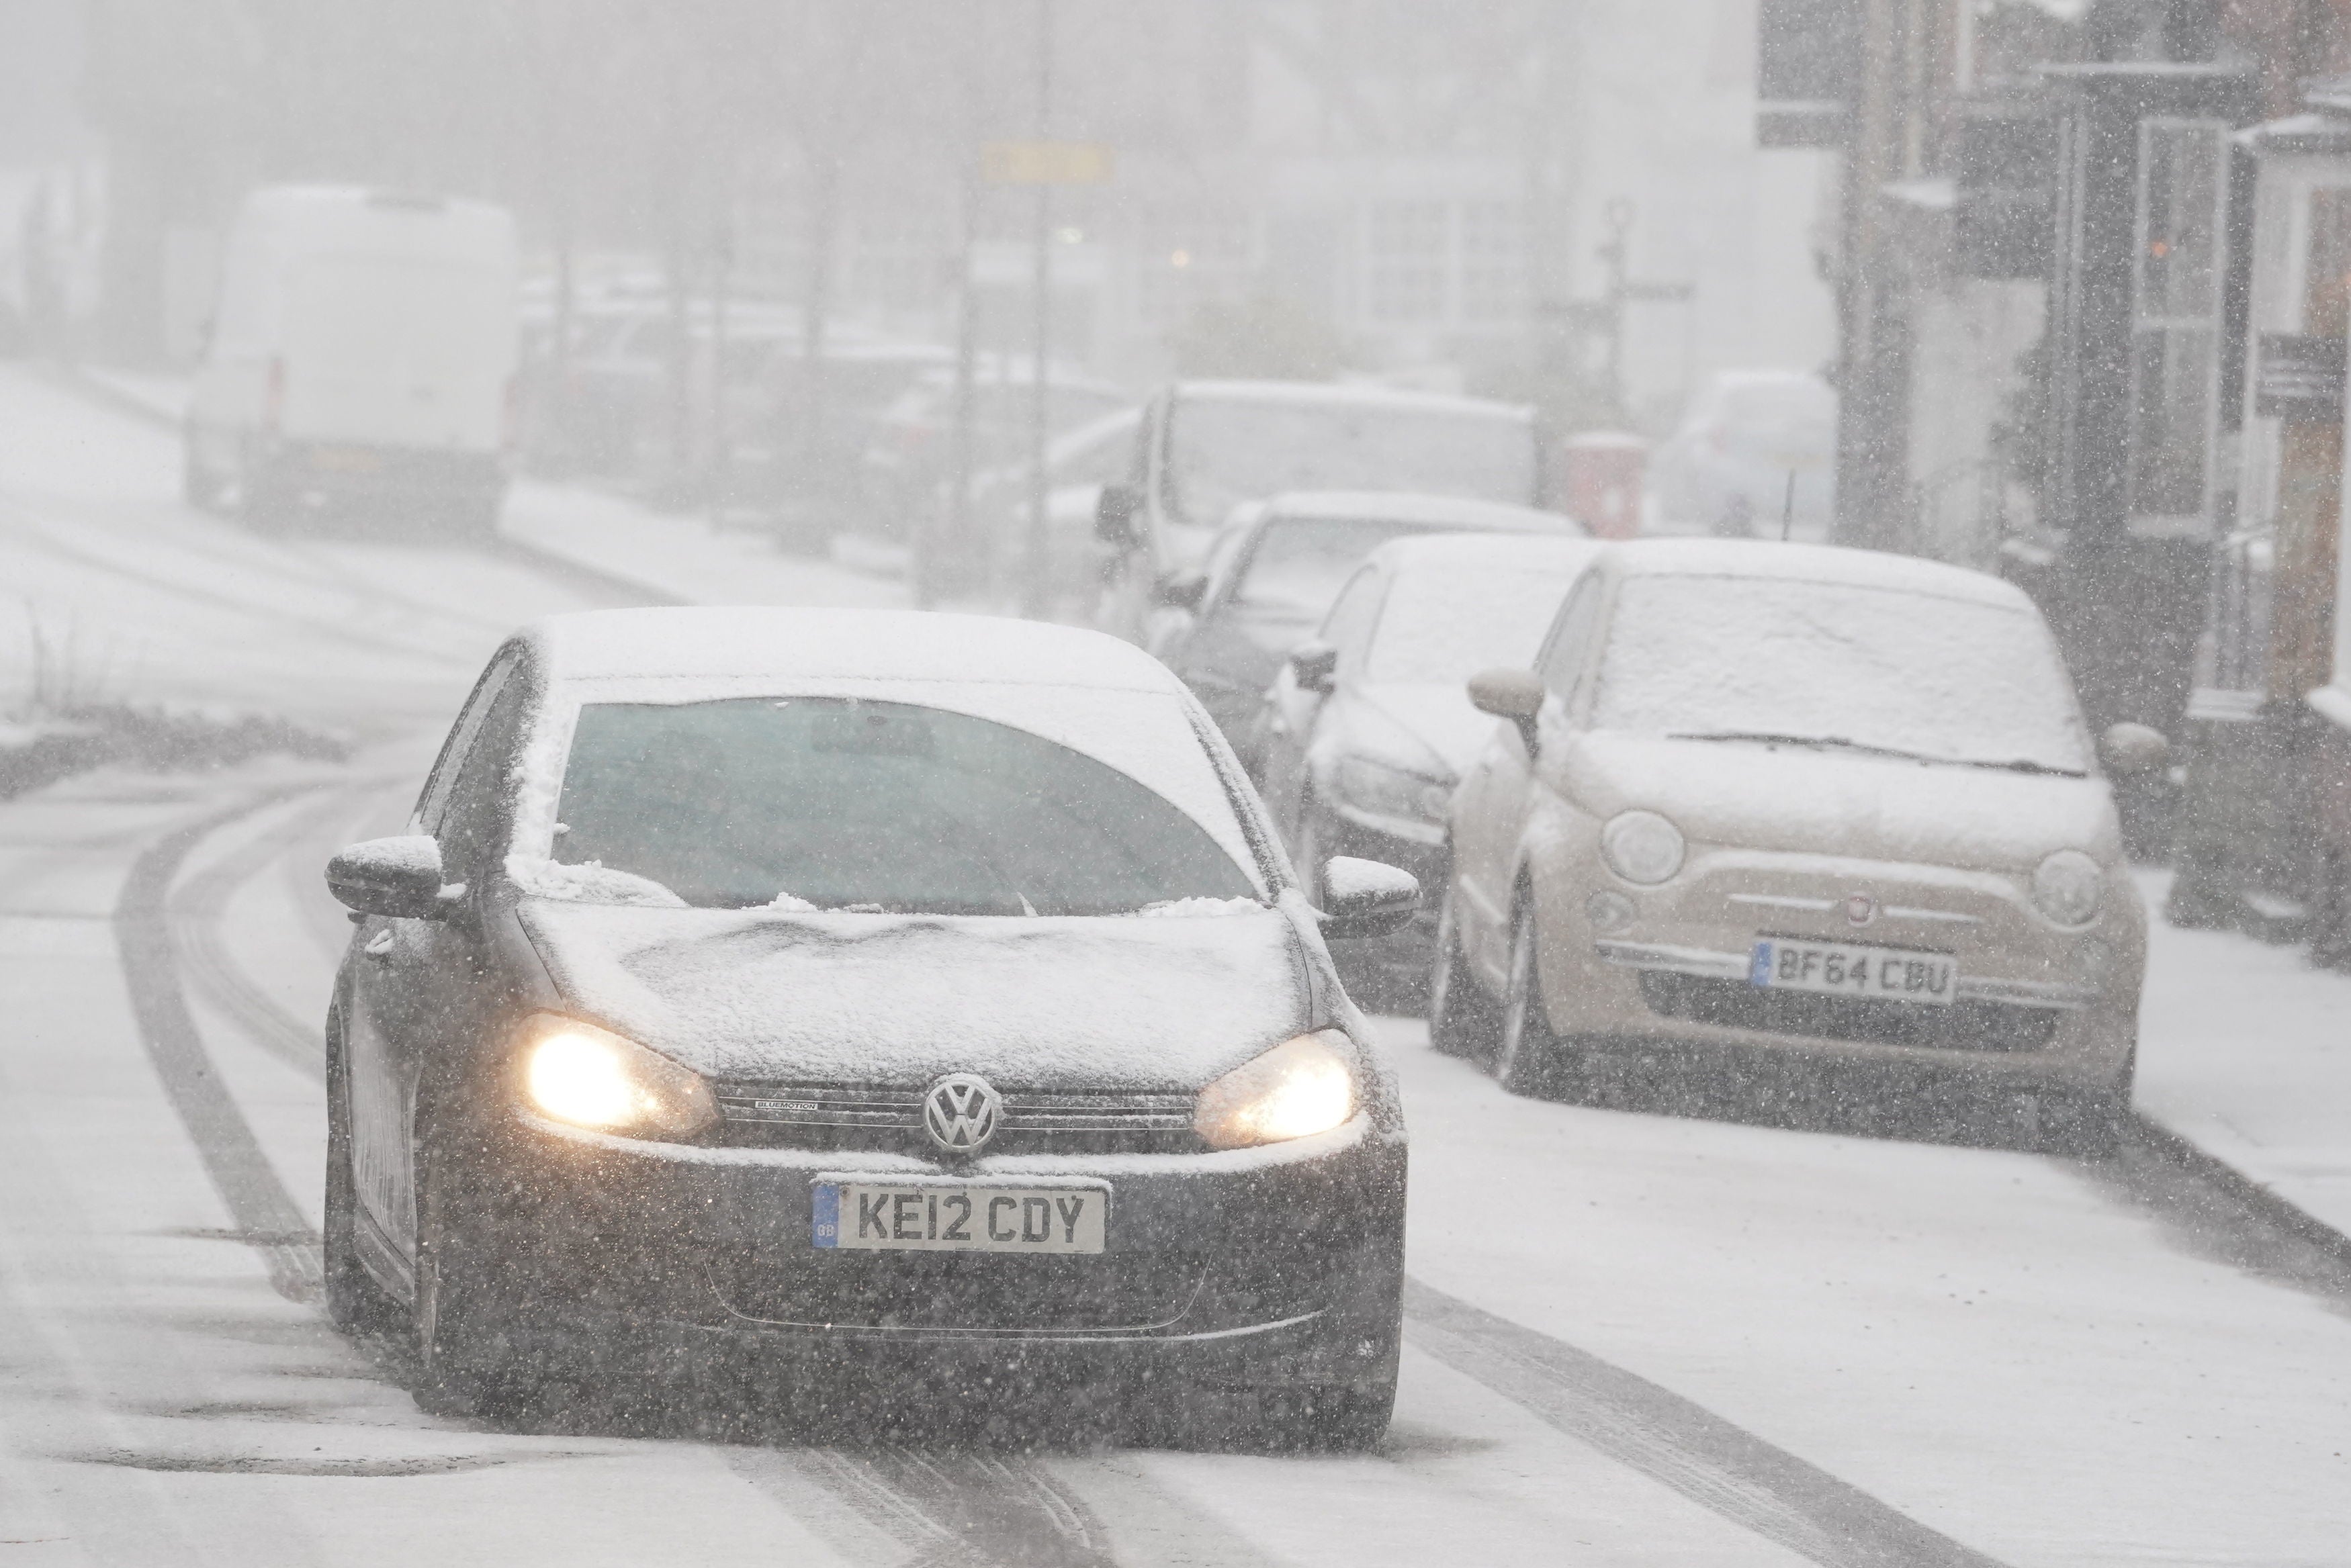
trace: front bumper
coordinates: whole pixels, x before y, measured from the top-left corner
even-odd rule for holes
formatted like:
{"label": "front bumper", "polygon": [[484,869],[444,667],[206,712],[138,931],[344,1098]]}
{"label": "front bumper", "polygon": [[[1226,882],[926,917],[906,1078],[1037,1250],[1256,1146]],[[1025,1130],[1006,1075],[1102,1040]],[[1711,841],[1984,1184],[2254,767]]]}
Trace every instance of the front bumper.
{"label": "front bumper", "polygon": [[[1997,873],[1845,858],[1746,851],[1700,850],[1670,884],[1648,889],[1620,883],[1595,863],[1540,887],[1543,1000],[1555,1032],[1586,1040],[1665,1046],[1714,1046],[1949,1072],[1980,1080],[2105,1092],[2124,1079],[2136,1035],[2137,998],[2144,954],[2143,914],[2126,883],[2088,930],[2062,931],[2041,919],[2020,888]],[[1945,955],[1957,964],[1956,995],[1947,1007],[1755,986],[1749,973],[1758,939],[1841,943]],[[1856,927],[1843,911],[1853,897],[1865,898],[1871,918]]]}
{"label": "front bumper", "polygon": [[[1050,1363],[1073,1370],[1150,1363],[1199,1377],[1323,1385],[1347,1381],[1391,1341],[1400,1284],[1405,1150],[1363,1118],[1333,1133],[1272,1148],[1224,1154],[994,1157],[955,1168],[898,1155],[658,1145],[586,1133],[521,1115],[509,1152],[510,1190],[530,1196],[505,1214],[496,1243],[511,1266],[514,1295],[543,1326],[735,1345],[830,1367]],[[819,1179],[1054,1182],[1075,1177],[1108,1182],[1112,1194],[1104,1252],[1083,1257],[834,1251],[812,1245],[812,1188]]]}

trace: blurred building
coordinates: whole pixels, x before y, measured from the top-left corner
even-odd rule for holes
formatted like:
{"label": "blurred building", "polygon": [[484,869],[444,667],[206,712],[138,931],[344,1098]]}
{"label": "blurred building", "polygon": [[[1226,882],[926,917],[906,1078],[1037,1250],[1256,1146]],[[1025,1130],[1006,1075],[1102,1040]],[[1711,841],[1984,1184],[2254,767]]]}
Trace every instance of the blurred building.
{"label": "blurred building", "polygon": [[[2175,791],[2126,804],[2143,848],[2168,842],[2177,859],[2172,918],[2310,937],[2331,959],[2351,958],[2351,670],[2337,607],[2343,552],[2346,312],[2351,306],[2351,92],[2328,78],[2351,67],[2351,16],[2334,5],[2156,0],[1896,5],[1883,0],[1771,0],[1762,40],[1761,136],[1836,148],[1845,169],[1833,262],[1840,305],[1840,520],[1843,538],[1994,567],[2032,591],[2064,642],[2093,722],[2148,722],[2179,742]],[[1837,69],[1819,69],[1825,40],[1843,49]]]}

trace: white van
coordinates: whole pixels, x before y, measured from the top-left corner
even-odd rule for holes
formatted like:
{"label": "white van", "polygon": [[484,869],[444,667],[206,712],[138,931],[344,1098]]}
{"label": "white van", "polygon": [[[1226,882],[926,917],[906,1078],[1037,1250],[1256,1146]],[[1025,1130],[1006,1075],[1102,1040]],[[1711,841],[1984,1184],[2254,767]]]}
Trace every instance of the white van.
{"label": "white van", "polygon": [[487,203],[357,187],[287,186],[258,189],[247,198],[226,246],[219,305],[190,401],[186,432],[186,493],[192,504],[211,507],[235,496],[247,516],[264,524],[284,523],[304,509],[347,502],[392,503],[425,520],[453,522],[486,533],[493,529],[507,483],[517,353],[518,259],[512,216]]}

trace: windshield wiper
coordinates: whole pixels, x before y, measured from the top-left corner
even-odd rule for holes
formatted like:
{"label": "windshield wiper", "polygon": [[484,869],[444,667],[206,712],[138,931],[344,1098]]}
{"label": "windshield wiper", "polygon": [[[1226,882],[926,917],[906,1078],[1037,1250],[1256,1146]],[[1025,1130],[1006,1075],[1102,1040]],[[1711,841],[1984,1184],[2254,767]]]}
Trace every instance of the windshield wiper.
{"label": "windshield wiper", "polygon": [[1840,750],[1918,760],[1941,760],[1920,757],[1917,753],[1859,742],[1847,737],[1742,731],[1670,732],[1667,738],[1710,742],[1747,742],[1792,745]]}
{"label": "windshield wiper", "polygon": [[1667,738],[1714,742],[1729,742],[1783,744],[1840,750],[1913,761],[2053,776],[2086,777],[2083,770],[2064,768],[2028,759],[1978,759],[1943,756],[1857,742],[1847,737],[1809,735],[1761,732],[1716,731],[1670,732]]}

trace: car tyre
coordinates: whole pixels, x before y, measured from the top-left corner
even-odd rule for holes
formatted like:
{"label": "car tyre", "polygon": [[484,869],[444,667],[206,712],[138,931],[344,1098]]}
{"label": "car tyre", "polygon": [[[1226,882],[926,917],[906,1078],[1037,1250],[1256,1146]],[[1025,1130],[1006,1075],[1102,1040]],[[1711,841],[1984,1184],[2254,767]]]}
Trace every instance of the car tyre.
{"label": "car tyre", "polygon": [[1571,1085],[1574,1076],[1563,1044],[1552,1028],[1538,981],[1538,938],[1534,903],[1531,891],[1522,890],[1514,909],[1509,972],[1493,1058],[1493,1072],[1503,1088],[1515,1096],[1552,1098]]}
{"label": "car tyre", "polygon": [[1482,1058],[1493,1049],[1499,1022],[1491,1000],[1480,990],[1460,945],[1458,896],[1453,880],[1448,876],[1441,898],[1427,986],[1426,1016],[1431,1044],[1439,1054],[1473,1059]]}
{"label": "car tyre", "polygon": [[357,1202],[350,1139],[347,1058],[340,1014],[330,1014],[328,1028],[327,1086],[329,1140],[326,1167],[322,1255],[324,1294],[330,1321],[342,1332],[360,1334],[385,1334],[396,1330],[404,1313],[397,1302],[376,1282],[358,1255],[356,1245]]}
{"label": "car tyre", "polygon": [[222,504],[225,486],[220,477],[204,464],[196,452],[193,442],[192,439],[183,444],[182,483],[183,500],[192,508],[209,513],[217,511]]}
{"label": "car tyre", "polygon": [[416,1355],[424,1381],[433,1392],[467,1406],[486,1419],[510,1425],[534,1425],[566,1400],[568,1363],[539,1354],[525,1355],[514,1331],[527,1317],[502,1287],[496,1247],[479,1231],[477,1183],[447,1137],[421,1129],[416,1164],[417,1251],[413,1322]]}

